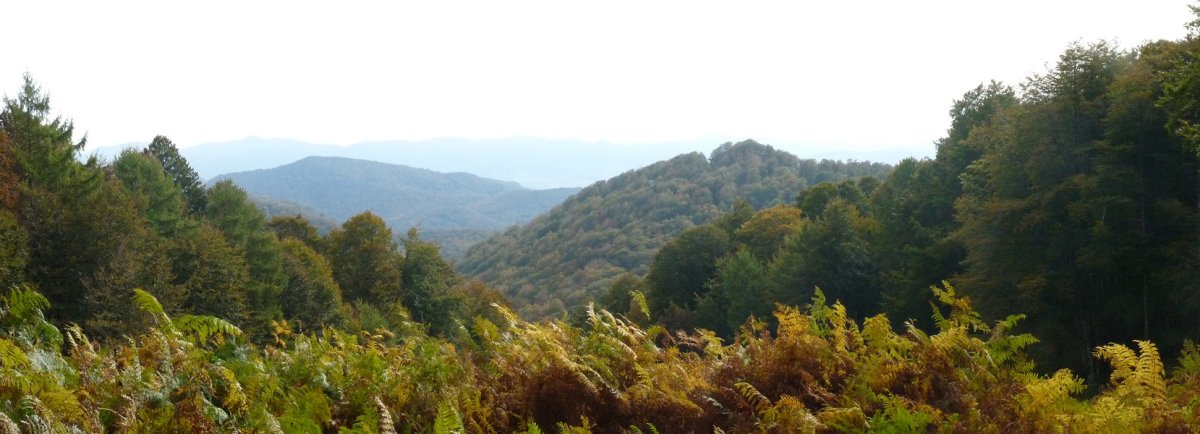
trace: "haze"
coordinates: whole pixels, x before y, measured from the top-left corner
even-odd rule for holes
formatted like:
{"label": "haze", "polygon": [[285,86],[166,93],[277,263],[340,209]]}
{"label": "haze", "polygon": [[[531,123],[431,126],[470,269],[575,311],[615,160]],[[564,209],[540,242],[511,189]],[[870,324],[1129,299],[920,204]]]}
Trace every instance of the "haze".
{"label": "haze", "polygon": [[161,133],[183,146],[255,136],[339,145],[381,140],[537,138],[611,142],[616,145],[699,142],[704,152],[723,141],[752,138],[803,156],[830,150],[869,153],[889,149],[917,156],[933,155],[933,141],[945,133],[949,104],[975,85],[993,78],[1014,84],[1046,67],[1071,41],[1111,40],[1128,49],[1150,40],[1181,38],[1190,15],[1185,0],[1164,1],[854,2],[415,2],[400,4],[377,2],[200,2],[9,2],[4,8],[6,33],[21,43],[8,44],[0,64],[0,89],[12,96],[26,70],[51,94],[54,110],[69,116],[94,147],[146,141]]}

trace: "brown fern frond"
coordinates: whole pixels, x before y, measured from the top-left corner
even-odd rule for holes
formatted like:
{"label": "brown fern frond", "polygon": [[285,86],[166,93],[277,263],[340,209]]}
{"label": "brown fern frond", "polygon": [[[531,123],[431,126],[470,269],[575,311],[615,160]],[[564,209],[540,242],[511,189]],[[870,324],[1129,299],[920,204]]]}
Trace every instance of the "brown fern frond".
{"label": "brown fern frond", "polygon": [[769,398],[759,392],[757,388],[750,384],[745,382],[738,382],[734,384],[740,395],[755,409],[757,415],[761,415],[771,408],[772,404]]}
{"label": "brown fern frond", "polygon": [[4,413],[0,411],[0,434],[21,434],[18,426]]}
{"label": "brown fern frond", "polygon": [[376,396],[373,400],[379,414],[379,424],[378,429],[380,434],[396,434],[395,425],[389,410],[380,397]]}

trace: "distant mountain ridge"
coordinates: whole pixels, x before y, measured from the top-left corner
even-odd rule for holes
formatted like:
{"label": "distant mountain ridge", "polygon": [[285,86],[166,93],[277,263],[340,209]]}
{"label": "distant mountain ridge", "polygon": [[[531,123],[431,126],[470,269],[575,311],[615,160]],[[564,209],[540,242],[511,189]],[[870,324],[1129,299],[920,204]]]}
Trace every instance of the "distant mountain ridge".
{"label": "distant mountain ridge", "polygon": [[340,222],[368,209],[383,218],[395,232],[402,233],[411,227],[416,227],[433,239],[441,237],[449,257],[467,246],[455,241],[461,237],[474,241],[482,238],[484,233],[499,230],[531,219],[559,203],[579,190],[570,188],[538,190],[528,189],[514,182],[489,179],[466,173],[443,173],[408,166],[337,157],[310,157],[275,168],[233,173],[218,176],[209,182],[229,179],[253,196],[279,200],[309,208]]}
{"label": "distant mountain ridge", "polygon": [[466,276],[478,278],[503,292],[527,318],[556,314],[578,307],[589,299],[596,299],[622,273],[644,274],[655,253],[666,241],[690,227],[709,223],[731,208],[739,198],[759,209],[779,203],[791,203],[798,192],[816,183],[868,176],[885,177],[891,170],[890,164],[804,159],[753,141],[721,144],[708,158],[698,152],[680,155],[589,186],[531,222],[492,236],[469,249],[459,264],[459,271]]}
{"label": "distant mountain ridge", "polygon": [[[412,141],[400,140],[373,141],[344,146],[311,143],[298,140],[249,137],[232,141],[185,145],[179,150],[203,179],[208,179],[223,174],[276,167],[310,156],[347,157],[424,168],[440,172],[465,172],[489,178],[513,181],[530,188],[581,187],[685,153],[709,150],[713,143],[723,143],[725,138],[640,144],[618,144],[568,139],[519,138],[493,139],[470,139],[444,138]],[[823,145],[797,146],[789,148],[810,158],[849,159],[895,162],[907,157],[932,157],[932,146],[896,146],[871,150],[843,146]],[[111,158],[126,146],[143,147],[145,143],[96,148],[101,156]]]}

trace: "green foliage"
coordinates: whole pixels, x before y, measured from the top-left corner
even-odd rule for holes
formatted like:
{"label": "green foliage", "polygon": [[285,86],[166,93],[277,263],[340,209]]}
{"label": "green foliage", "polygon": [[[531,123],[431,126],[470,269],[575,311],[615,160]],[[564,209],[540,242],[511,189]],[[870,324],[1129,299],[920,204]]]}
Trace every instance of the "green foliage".
{"label": "green foliage", "polygon": [[203,215],[207,207],[207,199],[205,190],[198,175],[181,155],[173,142],[164,136],[159,135],[155,137],[142,153],[158,161],[162,171],[181,193],[188,213],[193,216]]}
{"label": "green foliage", "polygon": [[301,215],[295,215],[291,216],[278,216],[272,217],[268,224],[269,228],[280,240],[284,240],[288,238],[293,238],[298,240],[315,251],[320,251],[324,249],[322,242],[321,236],[318,232],[317,228],[312,225],[309,220]]}
{"label": "green foliage", "polygon": [[288,238],[283,241],[283,252],[284,268],[288,278],[288,283],[280,297],[284,317],[305,327],[310,330],[318,330],[324,327],[340,325],[343,320],[340,310],[342,303],[341,291],[333,277],[331,268],[325,259],[300,240],[293,238]]}
{"label": "green foliage", "polygon": [[364,212],[348,220],[328,235],[326,243],[334,278],[342,289],[347,300],[362,300],[376,304],[386,304],[402,300],[402,276],[403,258],[398,251],[398,247],[391,230],[379,217],[369,212]]}
{"label": "green foliage", "polygon": [[182,310],[191,313],[221,317],[239,324],[246,324],[252,316],[252,308],[247,291],[250,281],[249,268],[240,250],[228,243],[221,232],[207,223],[203,223],[193,232],[176,237],[169,251],[174,283],[186,294]]}
{"label": "green foliage", "polygon": [[455,322],[459,317],[463,302],[451,289],[461,283],[461,279],[442,257],[437,245],[420,239],[416,229],[410,229],[404,242],[404,256],[401,274],[403,281],[403,302],[416,321],[430,325],[431,331],[441,334],[447,334],[462,325]]}
{"label": "green foliage", "polygon": [[[805,160],[752,141],[720,145],[707,159],[699,153],[682,155],[591,185],[527,225],[515,227],[473,246],[458,264],[458,270],[468,278],[478,278],[503,292],[525,316],[550,316],[580,308],[590,300],[599,299],[617,277],[627,272],[641,277],[648,274],[656,252],[687,229],[714,223],[731,237],[753,210],[789,202],[808,185],[867,176],[885,176],[891,166],[879,163]],[[692,290],[702,290],[703,281]]]}
{"label": "green foliage", "polygon": [[[64,358],[53,342],[20,339],[23,328],[39,321],[47,300],[31,290],[18,290],[5,297],[0,320],[0,410],[11,425],[48,427],[52,430],[132,432],[191,431],[318,432],[336,428],[346,432],[540,432],[539,426],[556,426],[560,432],[656,432],[659,425],[686,432],[911,432],[915,431],[1018,432],[1187,431],[1196,378],[1194,345],[1172,377],[1166,377],[1155,345],[1141,340],[1138,352],[1116,344],[1099,347],[1095,354],[1113,365],[1112,387],[1085,401],[1073,397],[1084,390],[1082,381],[1065,370],[1046,378],[995,360],[997,344],[1015,320],[988,328],[951,285],[935,290],[938,305],[950,308],[938,333],[929,336],[915,329],[897,335],[882,314],[859,325],[838,301],[830,305],[818,291],[808,313],[785,306],[775,312],[778,325],[773,332],[751,325],[733,342],[725,343],[705,332],[662,335],[603,311],[587,311],[587,324],[579,328],[560,322],[527,323],[500,306],[503,325],[481,322],[493,331],[477,334],[477,345],[461,348],[418,331],[391,345],[381,337],[326,328],[318,334],[296,334],[279,327],[276,344],[259,347],[244,340],[234,325],[212,317],[184,315],[173,321],[152,294],[136,289],[130,302],[155,319],[147,331],[100,347],[73,326],[67,335],[72,344]],[[1005,350],[1022,355],[1021,345],[1009,346]]]}
{"label": "green foliage", "polygon": [[130,149],[125,149],[112,164],[113,170],[134,198],[138,198],[138,207],[160,235],[169,236],[182,229],[189,223],[184,220],[185,205],[183,196],[173,180],[167,177],[162,166],[154,159]]}
{"label": "green foliage", "polygon": [[245,192],[227,180],[213,185],[208,191],[206,214],[207,221],[222,232],[230,244],[240,249],[249,272],[250,280],[247,290],[249,296],[247,302],[255,306],[254,319],[261,325],[281,315],[280,295],[286,283],[287,276],[283,269],[282,247],[277,237],[267,230],[265,216],[249,202]]}
{"label": "green foliage", "polygon": [[715,226],[707,225],[690,229],[684,232],[676,239],[665,244],[655,257],[650,267],[650,272],[646,279],[647,287],[646,296],[652,310],[656,315],[673,307],[689,309],[694,308],[697,298],[707,292],[706,284],[715,274],[717,268],[716,261],[729,253],[730,249],[729,235]]}

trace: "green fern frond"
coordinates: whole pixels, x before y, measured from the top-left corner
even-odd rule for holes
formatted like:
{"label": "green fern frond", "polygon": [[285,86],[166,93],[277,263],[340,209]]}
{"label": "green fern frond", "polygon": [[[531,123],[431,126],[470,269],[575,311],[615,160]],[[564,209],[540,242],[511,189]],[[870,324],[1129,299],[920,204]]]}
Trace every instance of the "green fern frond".
{"label": "green fern frond", "polygon": [[1196,373],[1200,373],[1200,346],[1190,339],[1185,339],[1180,352],[1179,360],[1179,364],[1172,373],[1177,376],[1183,376]]}
{"label": "green fern frond", "polygon": [[222,343],[226,337],[236,338],[242,335],[242,330],[231,323],[222,319],[210,316],[200,315],[183,315],[173,322],[175,329],[184,334],[195,338],[195,343],[205,343],[211,338],[215,338],[218,344]]}
{"label": "green fern frond", "polygon": [[638,290],[633,290],[631,293],[631,298],[633,301],[633,306],[638,309],[634,313],[647,320],[650,320],[650,310],[644,293]]}
{"label": "green fern frond", "polygon": [[12,369],[17,369],[29,366],[30,361],[27,355],[18,345],[6,338],[0,338],[0,367]]}
{"label": "green fern frond", "polygon": [[981,320],[981,315],[972,308],[969,298],[958,296],[955,287],[946,281],[942,281],[942,289],[932,285],[931,289],[938,301],[950,307],[951,311],[949,317],[945,317],[938,308],[934,305],[934,319],[940,330],[955,327],[964,327],[973,332],[985,332],[989,330],[986,324]]}
{"label": "green fern frond", "polygon": [[171,322],[160,302],[151,294],[139,288],[135,288],[132,300],[137,308],[151,315],[155,319],[156,325],[164,327],[170,326]]}
{"label": "green fern frond", "polygon": [[4,310],[0,312],[15,319],[18,323],[35,318],[40,318],[41,314],[51,306],[48,299],[38,292],[31,289],[27,286],[22,285],[12,289],[7,297],[2,298],[5,306]]}
{"label": "green fern frond", "polygon": [[461,416],[455,407],[447,403],[443,403],[439,405],[433,430],[434,434],[461,434],[465,432],[465,428]]}

